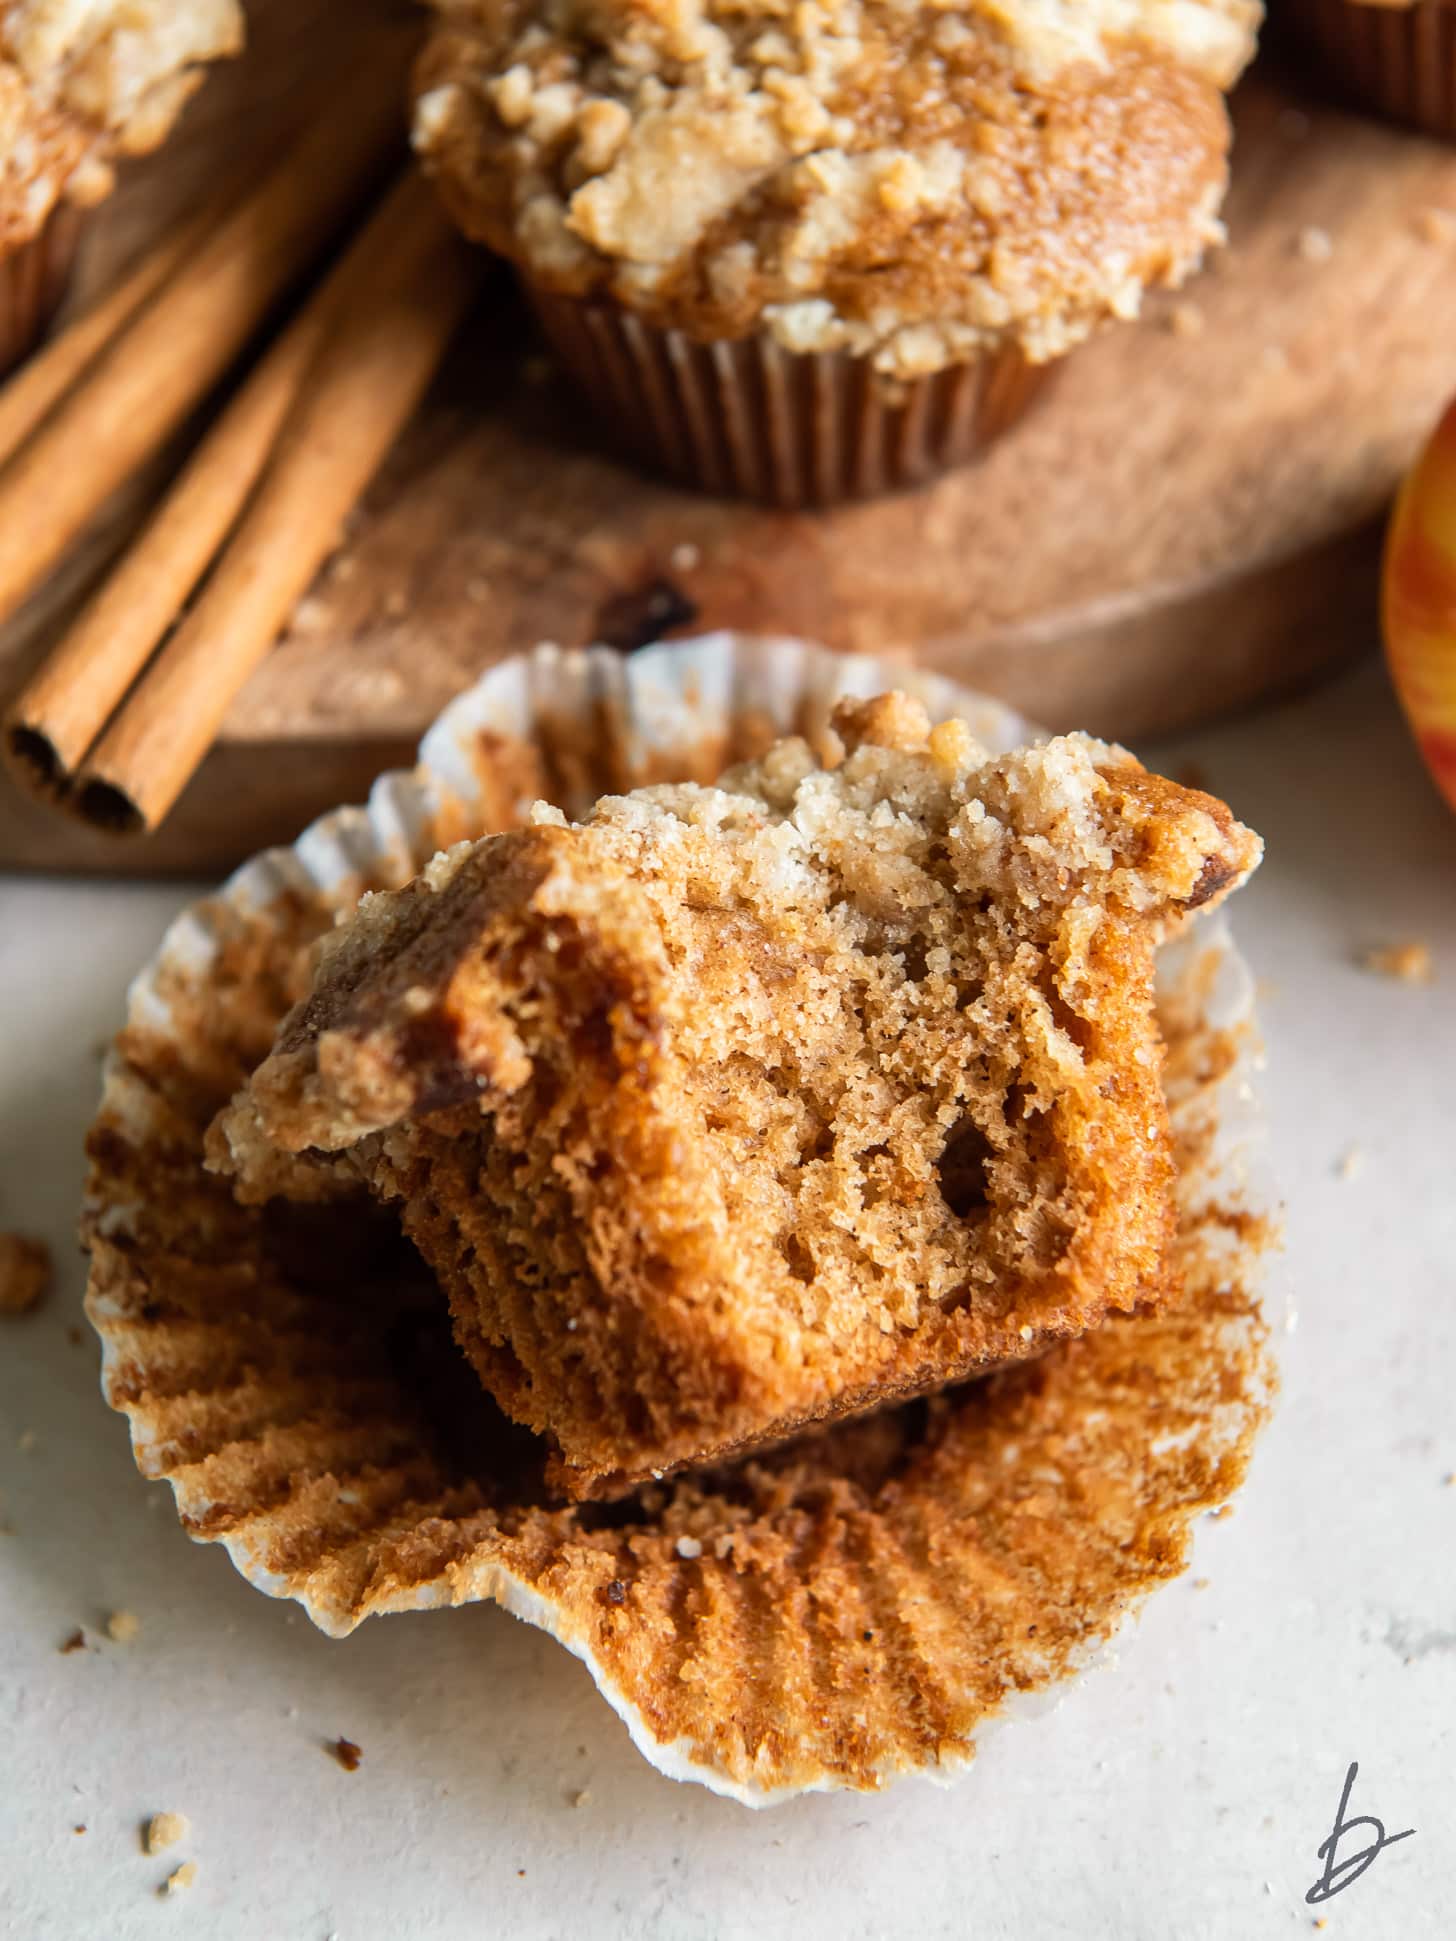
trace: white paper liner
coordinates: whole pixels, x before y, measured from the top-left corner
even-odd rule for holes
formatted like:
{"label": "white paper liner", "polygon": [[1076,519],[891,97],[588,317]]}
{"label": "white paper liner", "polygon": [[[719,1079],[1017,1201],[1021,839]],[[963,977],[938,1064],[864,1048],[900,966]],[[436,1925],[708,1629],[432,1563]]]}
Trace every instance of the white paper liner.
{"label": "white paper liner", "polygon": [[[1268,1404],[1270,1373],[1257,1311],[1246,1298],[1203,1322],[1205,1359],[1222,1337],[1243,1378],[1232,1383],[1224,1421],[1214,1405],[1173,1431],[1197,1441],[1205,1476],[1167,1516],[1171,1557],[1100,1609],[1078,1615],[1087,1636],[1044,1648],[1020,1640],[994,1702],[962,1700],[933,1748],[877,1724],[854,1759],[811,1744],[742,1746],[719,1716],[674,1721],[648,1703],[589,1597],[551,1592],[552,1574],[570,1568],[595,1584],[607,1568],[565,1511],[536,1515],[542,1544],[560,1543],[559,1560],[528,1575],[487,1507],[464,1500],[438,1567],[412,1577],[395,1564],[416,1540],[408,1505],[368,1530],[375,1549],[357,1558],[343,1539],[319,1561],[293,1567],[280,1540],[281,1514],[266,1509],[235,1523],[216,1474],[248,1439],[192,1462],[179,1455],[174,1360],[185,1362],[194,1321],[139,1322],[133,1266],[157,1218],[146,1172],[103,1157],[94,1168],[86,1221],[96,1257],[86,1305],[103,1343],[102,1392],[128,1415],[138,1468],[171,1481],[182,1522],[195,1535],[222,1542],[244,1577],[271,1595],[293,1596],[324,1631],[340,1636],[370,1614],[492,1599],[553,1635],[584,1662],[641,1751],[661,1771],[757,1806],[807,1791],[878,1784],[904,1770],[946,1776],[973,1755],[975,1740],[991,1720],[1043,1709],[1066,1676],[1102,1656],[1132,1605],[1183,1562],[1191,1522],[1241,1480],[1250,1438]],[[497,825],[502,810],[489,753],[502,743],[561,740],[562,723],[611,725],[622,786],[663,775],[679,755],[697,762],[730,720],[779,733],[814,727],[839,697],[897,686],[918,694],[935,720],[959,714],[995,753],[1031,738],[1034,730],[1009,708],[933,676],[796,642],[718,634],[625,657],[604,648],[567,653],[548,646],[495,668],[448,708],[424,739],[417,769],[381,776],[364,808],[343,808],[318,820],[292,848],[269,851],[240,868],[217,895],[182,914],[130,991],[128,1030],[109,1060],[92,1154],[119,1138],[140,1155],[178,1137],[175,1111],[146,1073],[199,1029],[177,995],[203,993],[226,973],[226,953],[241,924],[282,925],[301,905],[348,909],[364,888],[403,883],[447,840]],[[1239,1249],[1264,1203],[1254,1171],[1252,984],[1220,915],[1197,924],[1160,962],[1160,1003],[1198,1018],[1201,1033],[1229,1049],[1221,1060],[1170,1073],[1170,1106],[1200,1155],[1183,1186],[1190,1205],[1239,1206],[1240,1220],[1208,1222],[1212,1247],[1228,1246],[1231,1277],[1247,1275]],[[327,1514],[337,1516],[369,1489],[326,1477]],[[432,1500],[420,1520],[436,1538],[447,1522]],[[1163,1460],[1175,1443],[1147,1444]],[[679,1505],[662,1516],[669,1533]]]}

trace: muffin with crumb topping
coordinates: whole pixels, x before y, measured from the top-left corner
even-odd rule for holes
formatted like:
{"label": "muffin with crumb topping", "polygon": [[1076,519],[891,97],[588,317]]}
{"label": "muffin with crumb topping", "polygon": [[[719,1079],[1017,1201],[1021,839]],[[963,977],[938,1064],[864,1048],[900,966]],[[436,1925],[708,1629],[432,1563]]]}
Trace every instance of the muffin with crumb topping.
{"label": "muffin with crumb topping", "polygon": [[1456,138],[1456,4],[1451,0],[1288,0],[1287,10],[1293,24],[1352,98],[1388,116],[1446,138]]}
{"label": "muffin with crumb topping", "polygon": [[84,211],[110,193],[115,160],[160,146],[211,61],[238,53],[243,43],[243,20],[238,0],[0,0],[0,346],[0,370],[10,367],[33,346],[63,295]]}
{"label": "muffin with crumb topping", "polygon": [[1048,366],[1108,318],[1134,315],[1147,285],[1179,283],[1219,238],[1229,132],[1223,96],[1254,50],[1259,1],[1255,0],[750,0],[436,0],[440,15],[417,74],[415,144],[461,226],[515,263],[553,343],[606,417],[655,466],[708,488],[786,503],[821,503],[897,487],[972,455],[1020,412]]}
{"label": "muffin with crumb topping", "polygon": [[838,704],[832,719],[844,760],[829,769],[797,738],[706,786],[679,783],[601,799],[582,824],[539,804],[530,826],[444,851],[405,889],[368,898],[322,948],[311,989],[208,1138],[209,1159],[243,1202],[327,1198],[357,1182],[391,1206],[448,1296],[459,1346],[505,1413],[552,1441],[552,1482],[571,1496],[617,1496],[649,1476],[726,1457],[1019,1361],[1125,1313],[1154,1311],[1176,1299],[1176,1183],[1153,982],[1157,944],[1248,876],[1261,845],[1218,800],[1150,774],[1123,751],[1073,735],[992,758],[958,719],[932,727],[920,703],[898,693]]}

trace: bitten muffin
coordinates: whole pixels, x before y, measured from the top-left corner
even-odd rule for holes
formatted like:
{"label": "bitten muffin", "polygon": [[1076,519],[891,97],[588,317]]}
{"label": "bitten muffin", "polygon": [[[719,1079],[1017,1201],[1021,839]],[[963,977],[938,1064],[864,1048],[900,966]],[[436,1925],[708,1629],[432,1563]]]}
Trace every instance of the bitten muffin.
{"label": "bitten muffin", "polygon": [[[671,470],[700,482],[786,499],[827,499],[895,484],[973,449],[997,405],[1106,318],[1132,316],[1147,285],[1181,282],[1219,235],[1229,131],[1222,95],[1253,53],[1258,0],[964,0],[798,0],[629,0],[438,0],[440,18],[417,73],[416,146],[462,227],[516,263],[550,333],[588,389]],[[883,414],[871,425],[850,408],[873,398]]]}
{"label": "bitten muffin", "polygon": [[1284,10],[1352,98],[1393,118],[1444,137],[1456,138],[1456,5],[1450,0],[1285,0]]}
{"label": "bitten muffin", "polygon": [[4,369],[26,354],[62,297],[79,229],[79,212],[110,192],[115,160],[153,150],[164,140],[209,62],[241,51],[244,22],[238,0],[4,0],[0,9],[0,364]]}
{"label": "bitten muffin", "polygon": [[931,730],[920,706],[894,694],[836,710],[845,761],[828,771],[795,739],[709,788],[681,784],[603,800],[580,826],[542,807],[533,827],[447,852],[406,890],[370,898],[325,947],[312,994],[289,1015],[270,1054],[209,1134],[209,1159],[248,1199],[359,1181],[390,1203],[448,1295],[459,1343],[502,1408],[551,1440],[556,1484],[575,1496],[601,1494],[1022,1359],[1115,1313],[1159,1306],[1175,1292],[1173,1167],[1152,988],[1154,949],[1172,924],[1228,892],[1257,862],[1260,844],[1218,801],[1152,776],[1123,752],[1075,735],[990,760],[958,721]]}

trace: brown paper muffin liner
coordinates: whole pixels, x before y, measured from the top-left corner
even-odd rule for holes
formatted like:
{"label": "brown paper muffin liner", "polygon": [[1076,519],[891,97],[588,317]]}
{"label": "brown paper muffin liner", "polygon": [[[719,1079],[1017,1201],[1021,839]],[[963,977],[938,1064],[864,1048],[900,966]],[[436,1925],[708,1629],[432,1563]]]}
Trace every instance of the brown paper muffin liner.
{"label": "brown paper muffin liner", "polygon": [[1413,0],[1407,5],[1378,4],[1378,0],[1285,0],[1291,18],[1354,99],[1386,115],[1439,136],[1456,139],[1456,7],[1447,0]]}
{"label": "brown paper muffin liner", "polygon": [[633,656],[543,650],[494,670],[448,711],[424,742],[417,771],[381,778],[367,807],[325,816],[290,850],[269,851],[180,918],[133,989],[89,1142],[87,1310],[103,1341],[103,1392],[128,1417],[138,1467],[170,1482],[185,1529],[223,1545],[256,1587],[298,1600],[325,1631],[343,1635],[367,1615],[491,1599],[550,1632],[583,1661],[645,1755],[663,1771],[757,1805],[806,1790],[877,1787],[900,1772],[948,1773],[971,1758],[978,1733],[1095,1658],[1140,1599],[1185,1566],[1194,1522],[1239,1485],[1271,1393],[1271,1364],[1251,1276],[1264,1227],[1243,1172],[1250,1058],[1249,981],[1216,918],[1171,949],[1162,968],[1170,1095],[1182,1162],[1184,1303],[1154,1319],[1122,1319],[1031,1364],[718,1470],[675,1477],[619,1504],[563,1506],[544,1492],[542,1447],[494,1410],[453,1345],[444,1299],[387,1216],[366,1205],[241,1207],[201,1163],[207,1123],[264,1054],[283,1011],[308,987],[310,945],[368,888],[399,885],[445,842],[504,826],[540,791],[571,808],[637,779],[706,772],[795,725],[813,735],[837,694],[909,685],[939,718],[958,712],[996,749],[1026,737],[1017,716],[937,679],[788,642],[721,635]]}
{"label": "brown paper muffin liner", "polygon": [[39,234],[0,260],[0,377],[20,363],[38,345],[65,296],[84,220],[84,212],[63,200],[57,203]]}
{"label": "brown paper muffin liner", "polygon": [[885,381],[863,359],[840,353],[788,353],[765,332],[732,342],[701,343],[678,331],[654,328],[614,305],[553,295],[527,286],[527,293],[549,341],[616,443],[642,466],[715,495],[755,500],[786,508],[819,507],[904,490],[977,457],[1024,413],[1050,376],[1051,365],[1033,365],[1016,349],[988,355],[912,381]]}

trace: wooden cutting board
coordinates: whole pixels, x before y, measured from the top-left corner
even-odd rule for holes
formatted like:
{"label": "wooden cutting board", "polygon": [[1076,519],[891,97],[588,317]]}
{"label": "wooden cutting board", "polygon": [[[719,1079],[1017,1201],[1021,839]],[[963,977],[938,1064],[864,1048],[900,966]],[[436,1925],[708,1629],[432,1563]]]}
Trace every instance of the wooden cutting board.
{"label": "wooden cutting board", "polygon": [[[439,707],[488,664],[537,640],[648,639],[660,620],[680,632],[727,625],[803,633],[845,649],[905,655],[997,694],[1053,726],[1082,726],[1135,742],[1294,687],[1372,640],[1380,518],[1398,478],[1456,381],[1456,151],[1311,103],[1266,63],[1239,93],[1230,248],[1183,296],[1152,301],[1141,323],[1116,327],[1068,360],[1043,405],[982,464],[908,497],[828,513],[791,515],[707,500],[641,479],[593,450],[577,403],[532,343],[502,274],[274,655],[239,698],[218,745],[162,832],[142,842],[108,842],[0,790],[0,864],[114,871],[217,871],[338,802],[359,799],[379,769],[404,762]],[[97,223],[81,287],[95,287],[244,143],[260,155],[317,73],[319,0],[258,0],[247,62],[207,85],[166,154],[137,169]],[[122,507],[60,586],[0,638],[0,695],[15,687],[78,587],[117,543]]]}

